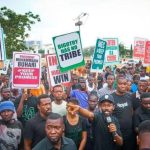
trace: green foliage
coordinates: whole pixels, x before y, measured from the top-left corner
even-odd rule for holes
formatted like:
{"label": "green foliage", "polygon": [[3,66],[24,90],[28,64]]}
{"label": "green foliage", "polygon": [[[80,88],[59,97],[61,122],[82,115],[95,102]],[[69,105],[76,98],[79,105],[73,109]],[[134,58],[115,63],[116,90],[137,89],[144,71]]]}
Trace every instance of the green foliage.
{"label": "green foliage", "polygon": [[125,58],[132,58],[133,51],[132,47],[132,43],[131,46],[131,47],[127,49],[124,45],[125,44],[120,43],[119,46],[119,53],[120,57]]}
{"label": "green foliage", "polygon": [[83,54],[85,57],[89,57],[93,55],[94,51],[94,48],[96,47],[92,46],[91,47],[85,48],[83,50]]}
{"label": "green foliage", "polygon": [[122,58],[125,57],[126,53],[125,47],[124,44],[120,43],[119,46],[119,54]]}
{"label": "green foliage", "polygon": [[133,50],[132,45],[131,43],[130,52],[130,57],[133,58]]}
{"label": "green foliage", "polygon": [[30,11],[24,14],[18,14],[12,10],[11,10],[6,7],[2,7],[1,9],[0,7],[0,23],[3,29],[4,29],[5,37],[5,41],[6,53],[8,58],[11,58],[12,56],[13,51],[20,51],[26,49],[26,48],[24,43],[25,39],[30,35],[26,32],[31,30],[31,25],[36,23],[36,21],[40,21],[39,15],[35,15],[31,12]]}

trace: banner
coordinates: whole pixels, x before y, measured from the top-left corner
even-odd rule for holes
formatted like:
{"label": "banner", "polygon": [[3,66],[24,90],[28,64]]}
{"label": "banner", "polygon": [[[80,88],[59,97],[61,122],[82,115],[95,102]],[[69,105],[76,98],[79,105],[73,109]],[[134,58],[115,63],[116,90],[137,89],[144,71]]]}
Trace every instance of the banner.
{"label": "banner", "polygon": [[13,55],[13,61],[12,78],[12,87],[15,88],[38,88],[40,84],[41,71],[40,58],[40,54],[29,54],[21,52],[14,52]]}
{"label": "banner", "polygon": [[50,84],[50,86],[54,86],[60,84],[64,84],[64,85],[69,83],[71,79],[70,70],[69,72],[61,73],[60,74],[59,66],[57,60],[56,54],[48,54],[47,56],[46,54],[46,59],[48,67],[48,77]]}
{"label": "banner", "polygon": [[80,36],[80,32],[78,31],[76,32],[74,32],[58,36],[54,37],[53,36],[53,41],[57,57],[60,69],[61,72],[65,72],[79,67],[85,65],[84,57],[83,57],[81,41]]}
{"label": "banner", "polygon": [[149,64],[150,66],[150,41],[148,41],[146,42],[145,51],[144,62],[145,64]]}
{"label": "banner", "polygon": [[106,41],[100,40],[102,39],[97,39],[96,44],[96,45],[93,56],[91,68],[91,72],[95,72],[93,71],[98,72],[102,72],[104,63],[105,52],[106,48]]}
{"label": "banner", "polygon": [[107,43],[105,55],[105,60],[104,63],[105,61],[105,66],[114,65],[119,64],[119,49],[118,38],[104,38],[103,41],[104,39]]}
{"label": "banner", "polygon": [[3,74],[5,74],[6,76],[9,66],[10,62],[11,61],[7,59],[7,60],[4,61],[4,65],[2,69],[0,69],[0,73]]}
{"label": "banner", "polygon": [[134,44],[133,57],[134,59],[143,60],[144,60],[145,50],[145,45],[147,40],[143,38],[137,38],[137,36],[134,40]]}
{"label": "banner", "polygon": [[6,58],[5,44],[4,41],[4,35],[3,28],[0,27],[0,60],[5,60]]}

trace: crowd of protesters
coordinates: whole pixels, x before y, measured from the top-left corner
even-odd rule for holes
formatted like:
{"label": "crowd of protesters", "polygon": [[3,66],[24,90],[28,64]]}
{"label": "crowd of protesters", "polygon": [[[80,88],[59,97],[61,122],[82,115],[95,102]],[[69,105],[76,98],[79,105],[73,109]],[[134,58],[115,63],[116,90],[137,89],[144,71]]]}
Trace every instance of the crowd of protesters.
{"label": "crowd of protesters", "polygon": [[115,67],[113,68],[107,66],[102,73],[91,73],[89,69],[90,65],[86,67],[86,73],[81,75],[72,71],[70,84],[66,87],[63,85],[55,85],[53,88],[49,86],[46,72],[48,68],[44,67],[42,69],[42,75],[41,84],[39,89],[15,89],[11,88],[11,72],[9,69],[8,75],[0,75],[0,92],[1,90],[0,99],[0,150],[81,150],[138,150],[150,149],[150,72],[146,72],[146,69],[140,61],[137,65],[127,65],[120,68]]}

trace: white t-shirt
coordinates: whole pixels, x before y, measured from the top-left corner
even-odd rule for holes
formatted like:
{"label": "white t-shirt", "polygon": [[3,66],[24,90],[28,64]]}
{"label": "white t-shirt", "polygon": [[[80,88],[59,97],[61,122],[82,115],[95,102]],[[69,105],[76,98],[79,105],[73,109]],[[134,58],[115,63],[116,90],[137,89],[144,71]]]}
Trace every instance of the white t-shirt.
{"label": "white t-shirt", "polygon": [[63,100],[61,104],[57,105],[59,104],[56,104],[53,100],[52,105],[52,111],[53,113],[57,113],[61,115],[62,116],[66,115],[66,110],[67,112],[66,108],[67,102]]}

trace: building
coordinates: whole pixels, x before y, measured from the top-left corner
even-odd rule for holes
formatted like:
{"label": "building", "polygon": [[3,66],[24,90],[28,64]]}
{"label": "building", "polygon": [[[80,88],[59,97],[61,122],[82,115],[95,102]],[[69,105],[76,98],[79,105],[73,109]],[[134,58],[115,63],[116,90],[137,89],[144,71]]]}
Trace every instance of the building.
{"label": "building", "polygon": [[25,41],[25,44],[28,50],[33,50],[33,52],[38,53],[38,50],[42,49],[42,41],[37,41],[31,40],[33,41]]}

